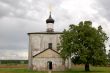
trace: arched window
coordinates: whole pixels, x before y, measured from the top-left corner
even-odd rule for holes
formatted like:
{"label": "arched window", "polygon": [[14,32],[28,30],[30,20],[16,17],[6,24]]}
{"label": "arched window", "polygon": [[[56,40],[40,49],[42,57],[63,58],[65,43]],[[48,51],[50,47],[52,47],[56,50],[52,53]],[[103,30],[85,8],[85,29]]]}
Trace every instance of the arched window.
{"label": "arched window", "polygon": [[52,61],[48,61],[47,63],[49,71],[50,70],[52,70]]}
{"label": "arched window", "polygon": [[48,48],[51,49],[52,49],[52,43],[48,43]]}

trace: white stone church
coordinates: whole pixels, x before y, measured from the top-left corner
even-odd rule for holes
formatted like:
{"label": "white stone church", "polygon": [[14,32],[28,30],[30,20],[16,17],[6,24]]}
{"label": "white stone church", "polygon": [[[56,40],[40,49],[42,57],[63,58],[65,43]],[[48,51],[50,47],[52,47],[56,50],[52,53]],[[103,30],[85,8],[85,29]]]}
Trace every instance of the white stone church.
{"label": "white stone church", "polygon": [[59,53],[57,50],[57,45],[60,41],[59,36],[60,38],[60,35],[64,33],[60,32],[55,32],[53,27],[54,25],[54,20],[51,16],[51,11],[49,17],[46,21],[47,26],[47,30],[44,32],[38,32],[32,33],[28,33],[29,37],[29,68],[35,70],[42,71],[46,71],[50,68],[49,67],[54,71],[60,71],[65,69],[64,64],[64,62]]}

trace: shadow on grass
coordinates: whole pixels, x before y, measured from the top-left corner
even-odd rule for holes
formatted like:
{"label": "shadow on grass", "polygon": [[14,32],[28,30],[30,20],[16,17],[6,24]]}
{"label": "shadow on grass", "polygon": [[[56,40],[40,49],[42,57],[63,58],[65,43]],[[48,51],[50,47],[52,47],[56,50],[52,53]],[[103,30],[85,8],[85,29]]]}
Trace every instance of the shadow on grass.
{"label": "shadow on grass", "polygon": [[80,70],[66,70],[65,72],[69,73],[68,72],[78,73],[82,73],[86,72],[87,73],[92,73],[90,72],[95,73],[100,72],[104,72],[106,71],[95,70],[91,71],[93,70],[90,71]]}

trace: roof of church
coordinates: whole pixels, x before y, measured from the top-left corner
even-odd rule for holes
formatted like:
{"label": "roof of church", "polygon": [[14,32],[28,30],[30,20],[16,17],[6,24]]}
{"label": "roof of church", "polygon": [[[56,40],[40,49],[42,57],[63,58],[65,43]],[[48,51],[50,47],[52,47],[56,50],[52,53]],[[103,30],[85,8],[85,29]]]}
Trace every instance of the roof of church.
{"label": "roof of church", "polygon": [[49,49],[57,53],[57,54],[61,54],[59,53],[53,49],[48,48],[40,52],[33,56],[34,57],[44,52]]}
{"label": "roof of church", "polygon": [[63,32],[33,32],[31,33],[27,33],[30,34],[63,34]]}

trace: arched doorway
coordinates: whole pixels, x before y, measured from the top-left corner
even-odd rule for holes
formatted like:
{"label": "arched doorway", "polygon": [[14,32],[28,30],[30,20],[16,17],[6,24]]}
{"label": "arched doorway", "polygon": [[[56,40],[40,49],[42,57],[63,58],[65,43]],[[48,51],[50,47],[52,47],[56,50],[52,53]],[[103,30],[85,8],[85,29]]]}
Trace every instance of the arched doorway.
{"label": "arched doorway", "polygon": [[52,70],[52,61],[48,61],[47,64],[48,70]]}

